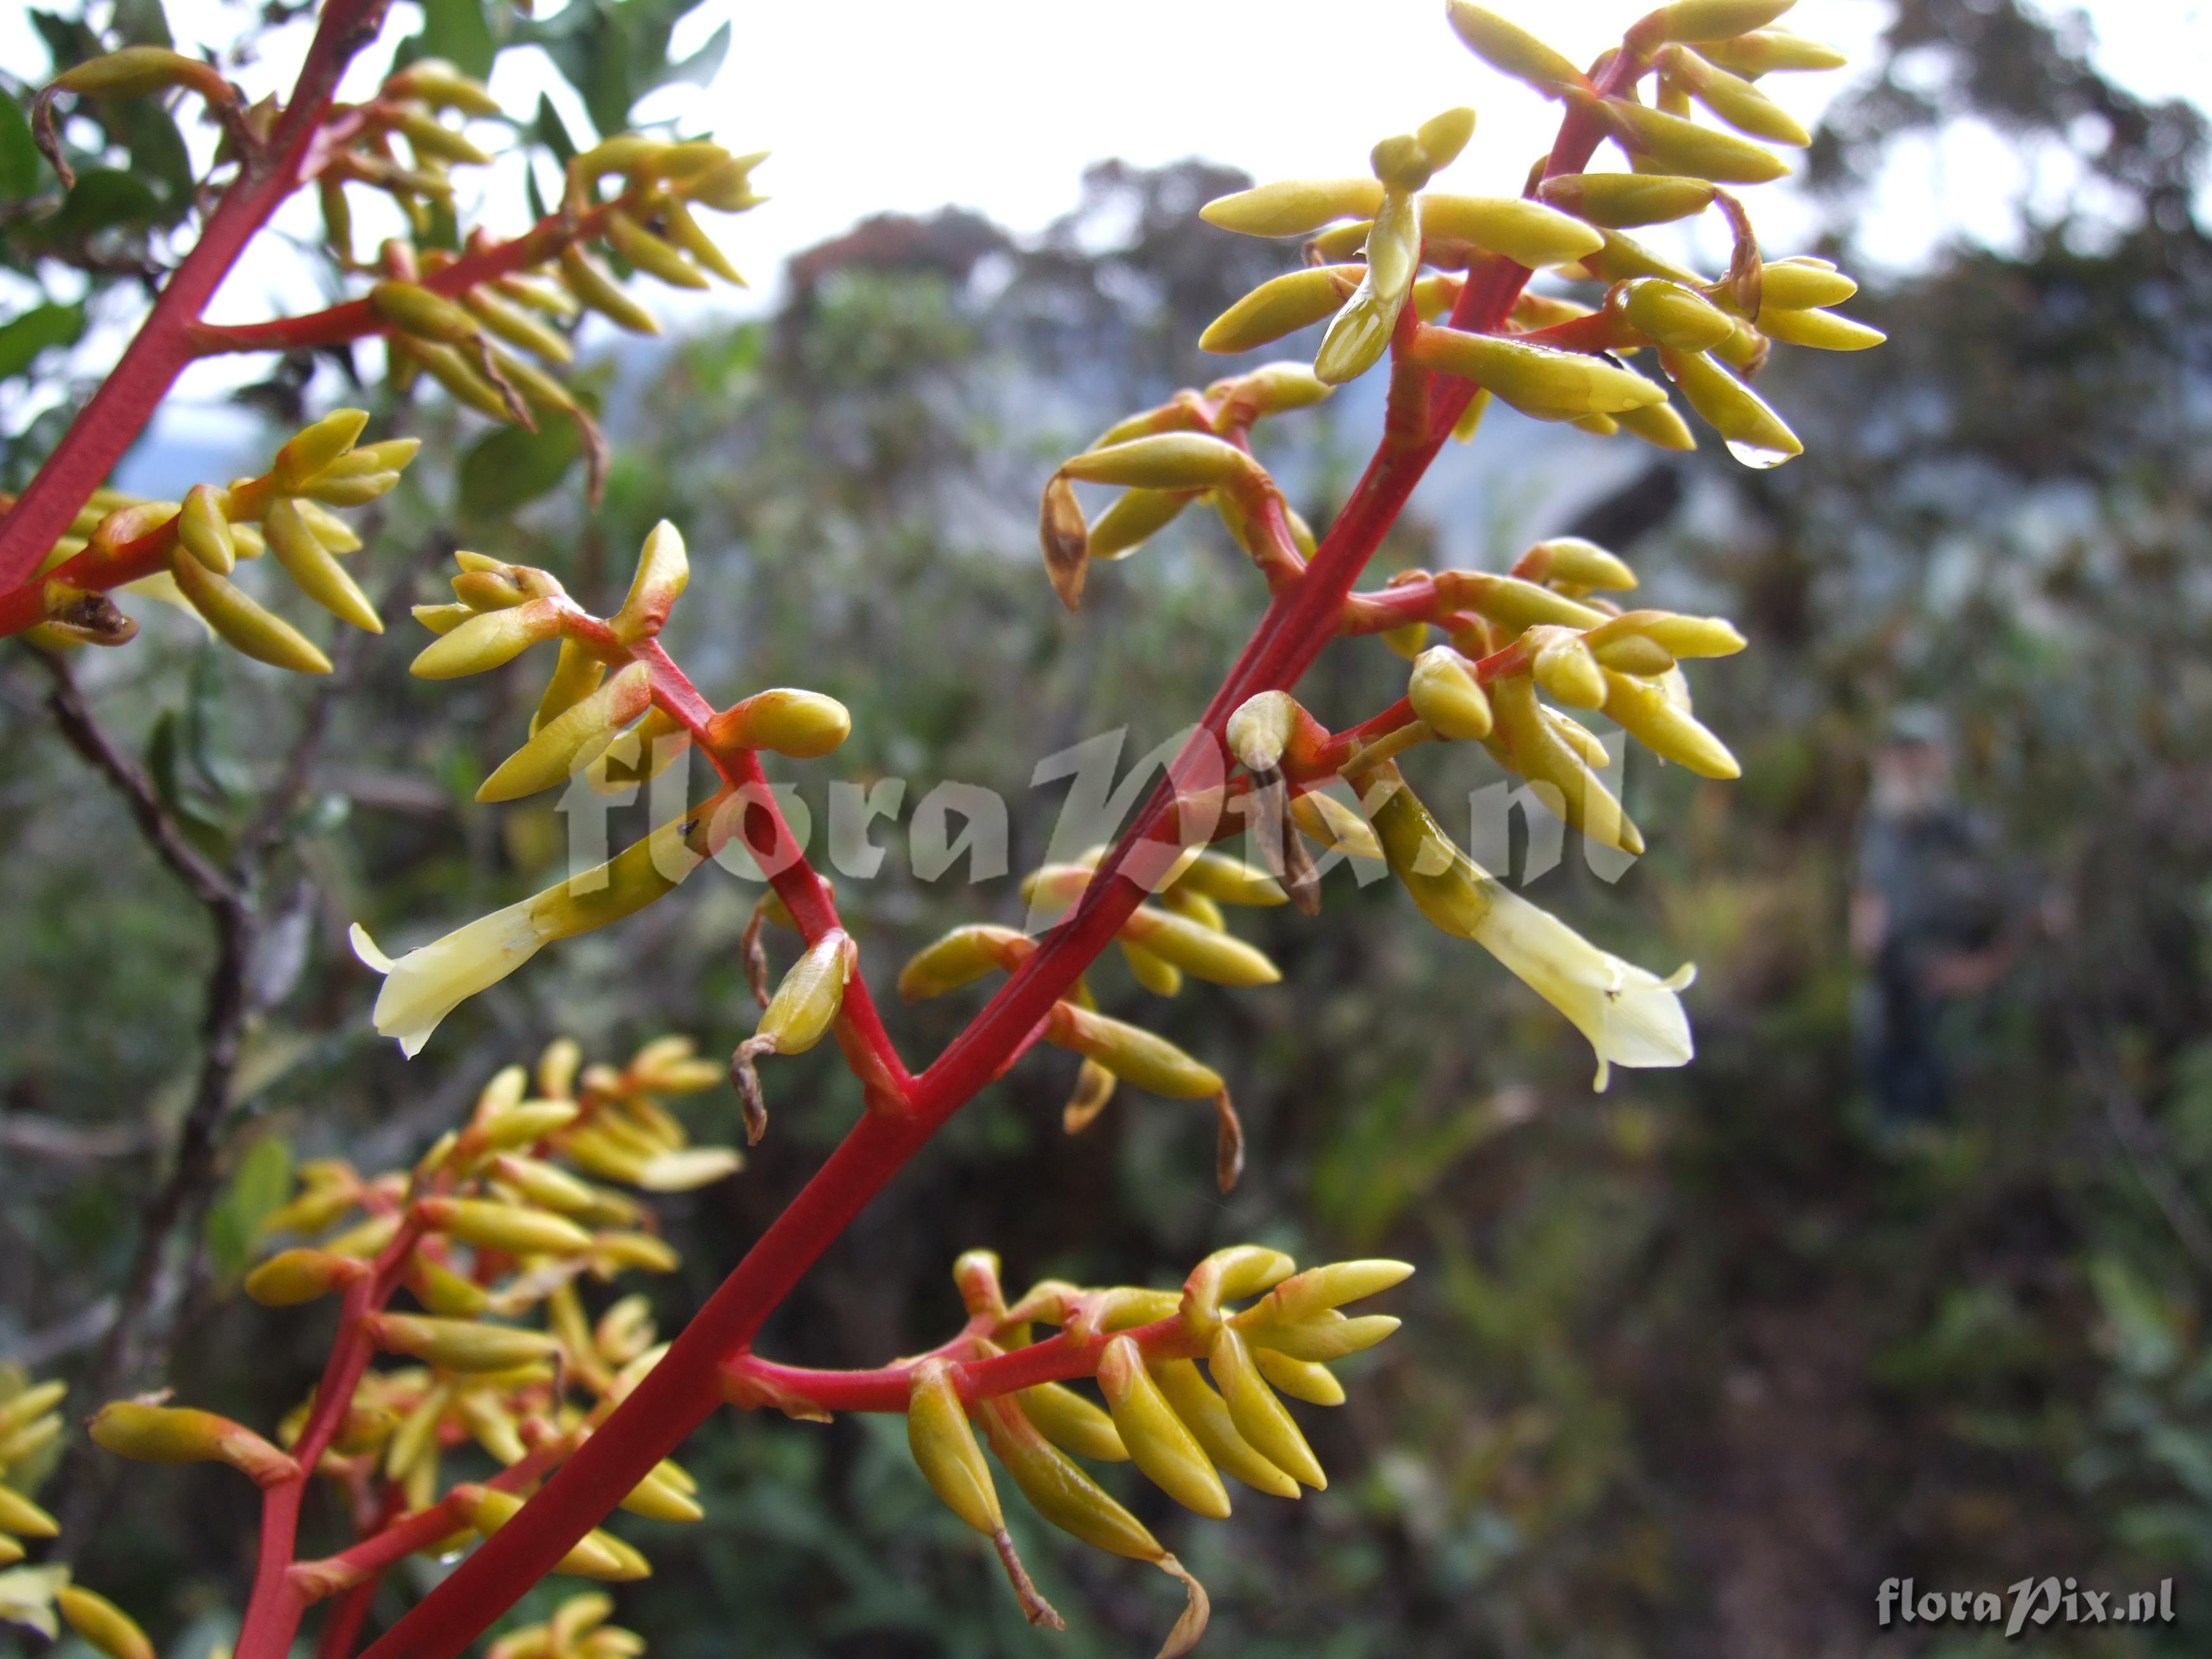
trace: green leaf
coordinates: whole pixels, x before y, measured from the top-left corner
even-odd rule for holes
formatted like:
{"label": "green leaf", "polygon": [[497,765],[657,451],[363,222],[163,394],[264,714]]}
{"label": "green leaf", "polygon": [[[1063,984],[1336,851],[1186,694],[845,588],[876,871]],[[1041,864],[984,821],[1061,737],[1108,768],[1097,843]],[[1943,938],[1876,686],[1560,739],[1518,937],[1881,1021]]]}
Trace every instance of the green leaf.
{"label": "green leaf", "polygon": [[684,82],[704,88],[712,80],[726,59],[732,39],[732,25],[727,21],[719,27],[696,52],[679,62],[668,64],[653,78],[656,87]]}
{"label": "green leaf", "polygon": [[422,55],[445,58],[465,74],[480,80],[489,77],[498,47],[481,0],[423,0],[424,21],[420,39]]}
{"label": "green leaf", "polygon": [[34,307],[0,326],[0,380],[27,372],[40,351],[74,344],[83,333],[85,313],[82,304],[63,305],[49,303]]}
{"label": "green leaf", "polygon": [[459,507],[465,516],[478,519],[497,518],[555,489],[580,453],[580,439],[574,421],[548,415],[535,433],[514,426],[502,427],[477,443],[462,460],[459,480]]}
{"label": "green leaf", "polygon": [[0,94],[0,199],[17,202],[32,195],[39,188],[45,164],[37,149],[24,111],[13,97]]}
{"label": "green leaf", "polygon": [[548,96],[542,94],[531,136],[545,145],[564,168],[577,153],[577,147],[564,122]]}
{"label": "green leaf", "polygon": [[149,45],[172,48],[174,43],[166,19],[161,0],[117,0],[112,17],[112,27],[125,45]]}
{"label": "green leaf", "polygon": [[222,1280],[234,1279],[246,1267],[264,1218],[289,1199],[292,1185],[292,1155],[288,1141],[273,1133],[256,1142],[245,1154],[222,1194],[210,1210],[206,1225],[206,1242],[212,1264]]}
{"label": "green leaf", "polygon": [[161,204],[148,184],[132,173],[109,168],[91,168],[80,171],[75,185],[59,211],[39,228],[49,238],[64,239],[86,236],[100,230],[120,226],[149,223],[161,216]]}

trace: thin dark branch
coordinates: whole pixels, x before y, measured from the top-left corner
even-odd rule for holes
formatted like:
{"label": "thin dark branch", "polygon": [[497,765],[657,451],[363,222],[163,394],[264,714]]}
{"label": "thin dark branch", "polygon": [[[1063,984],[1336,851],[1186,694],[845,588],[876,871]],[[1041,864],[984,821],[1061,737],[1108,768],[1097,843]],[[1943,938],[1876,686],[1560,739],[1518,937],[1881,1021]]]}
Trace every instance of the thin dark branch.
{"label": "thin dark branch", "polygon": [[194,847],[179,825],[161,804],[149,780],[97,721],[82,696],[65,655],[34,647],[30,652],[54,683],[46,704],[64,740],[123,796],[143,836],[157,854],[186,884],[203,904],[213,908],[240,902],[238,889],[228,877]]}

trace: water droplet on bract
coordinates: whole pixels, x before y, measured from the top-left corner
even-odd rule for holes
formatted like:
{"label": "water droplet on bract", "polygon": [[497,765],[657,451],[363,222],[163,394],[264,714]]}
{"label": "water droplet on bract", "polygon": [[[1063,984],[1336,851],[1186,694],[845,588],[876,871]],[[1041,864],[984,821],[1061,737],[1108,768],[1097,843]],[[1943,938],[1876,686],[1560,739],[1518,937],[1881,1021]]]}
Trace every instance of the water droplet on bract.
{"label": "water droplet on bract", "polygon": [[1727,450],[1738,463],[1754,470],[1771,470],[1792,458],[1787,452],[1741,441],[1729,441],[1726,445]]}
{"label": "water droplet on bract", "polygon": [[435,1557],[436,1565],[444,1567],[451,1567],[459,1563],[467,1552],[464,1549],[454,1549]]}

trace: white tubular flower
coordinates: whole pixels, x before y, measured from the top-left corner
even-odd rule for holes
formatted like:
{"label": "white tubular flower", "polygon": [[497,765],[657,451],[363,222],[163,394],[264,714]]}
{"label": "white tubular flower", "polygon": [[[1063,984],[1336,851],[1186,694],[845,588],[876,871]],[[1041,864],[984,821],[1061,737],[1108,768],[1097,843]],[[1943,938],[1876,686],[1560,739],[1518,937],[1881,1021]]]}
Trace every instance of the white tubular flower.
{"label": "white tubular flower", "polygon": [[1474,940],[1567,1017],[1590,1042],[1598,1057],[1595,1089],[1607,1088],[1612,1066],[1669,1067],[1686,1064],[1693,1056],[1693,1040],[1678,994],[1694,979],[1694,968],[1687,963],[1663,980],[1594,945],[1553,915],[1512,892],[1455,845],[1389,763],[1357,780],[1389,865],[1428,921],[1446,933]]}
{"label": "white tubular flower", "polygon": [[1692,1035],[1678,994],[1693,981],[1696,969],[1686,963],[1664,980],[1593,945],[1555,917],[1486,876],[1490,904],[1472,936],[1500,963],[1561,1012],[1590,1041],[1598,1059],[1595,1090],[1606,1090],[1612,1065],[1634,1068],[1680,1066],[1693,1058]]}
{"label": "white tubular flower", "polygon": [[483,916],[393,961],[384,954],[358,922],[351,927],[349,937],[358,958],[386,977],[373,1012],[378,1033],[397,1039],[407,1057],[415,1056],[442,1019],[463,1000],[499,981],[530,959],[555,934],[544,931],[532,914],[536,900],[526,900]]}

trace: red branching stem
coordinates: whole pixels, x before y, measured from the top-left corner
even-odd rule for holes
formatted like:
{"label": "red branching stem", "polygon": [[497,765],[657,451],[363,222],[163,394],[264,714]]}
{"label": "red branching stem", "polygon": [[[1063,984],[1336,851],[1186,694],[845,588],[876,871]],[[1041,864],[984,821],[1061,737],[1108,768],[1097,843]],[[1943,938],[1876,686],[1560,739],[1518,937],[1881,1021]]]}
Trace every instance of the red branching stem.
{"label": "red branching stem", "polygon": [[152,417],[184,367],[197,355],[191,331],[245,246],[299,182],[301,165],[346,64],[381,27],[389,0],[328,0],[292,95],[265,147],[246,156],[191,250],[170,277],[119,362],[75,418],[56,449],[0,524],[0,589],[23,584]]}
{"label": "red branching stem", "polygon": [[[1474,393],[1468,382],[1437,376],[1429,397],[1427,438],[1378,452],[1300,579],[1276,592],[1256,629],[1206,708],[1197,730],[1071,912],[908,1091],[904,1111],[867,1113],[747,1253],[626,1400],[522,1509],[369,1650],[364,1659],[452,1659],[532,1585],[721,1402],[724,1362],[745,1352],[766,1318],[817,1258],[937,1128],[993,1078],[1146,896],[1135,880],[1115,878],[1139,841],[1180,833],[1179,792],[1218,777],[1221,734],[1231,713],[1254,693],[1291,686],[1339,630],[1346,597]],[[1476,262],[1450,317],[1453,327],[1499,329],[1531,273],[1493,256]],[[1546,172],[1581,171],[1603,134],[1595,121],[1570,113]],[[790,883],[809,908],[793,912],[811,930],[830,913],[826,894],[804,892],[804,879]],[[685,699],[672,670],[655,666],[656,685],[700,717],[708,706]],[[1600,90],[1618,90],[1633,66],[1625,54],[1607,69]]]}
{"label": "red branching stem", "polygon": [[[1199,1357],[1206,1346],[1178,1316],[1120,1332],[1070,1330],[1006,1353],[956,1362],[949,1372],[963,1401],[971,1402],[1046,1383],[1094,1375],[1108,1340],[1120,1334],[1133,1338],[1151,1360]],[[721,1369],[727,1389],[742,1398],[751,1384],[778,1398],[827,1412],[904,1412],[920,1358],[868,1370],[841,1370],[787,1366],[744,1351],[726,1362]]]}
{"label": "red branching stem", "polygon": [[314,1659],[349,1659],[374,1601],[381,1579],[381,1572],[372,1573],[343,1592],[325,1619],[317,1638]]}
{"label": "red branching stem", "polygon": [[288,1576],[294,1561],[301,1510],[315,1470],[343,1422],[373,1351],[363,1328],[366,1317],[381,1309],[402,1280],[407,1260],[420,1236],[414,1225],[404,1223],[378,1257],[373,1273],[349,1286],[343,1300],[338,1334],[318,1385],[313,1406],[291,1453],[301,1472],[294,1478],[264,1489],[256,1576],[236,1648],[238,1659],[284,1659],[307,1606]]}
{"label": "red branching stem", "polygon": [[[413,1553],[468,1526],[471,1492],[459,1487],[436,1503],[399,1517],[385,1528],[325,1560],[298,1563],[290,1571],[291,1584],[304,1601],[313,1601],[345,1584],[349,1588],[368,1580]],[[574,1440],[565,1435],[534,1449],[522,1459],[480,1484],[504,1492],[520,1492],[539,1480],[573,1449]]]}
{"label": "red branching stem", "polygon": [[[419,285],[451,298],[486,282],[531,270],[559,254],[567,246],[596,239],[611,213],[625,204],[619,199],[574,214],[556,210],[519,237],[472,252],[439,270],[419,276]],[[244,325],[195,324],[189,333],[193,357],[253,351],[285,351],[336,344],[390,331],[362,298],[307,314]]]}

